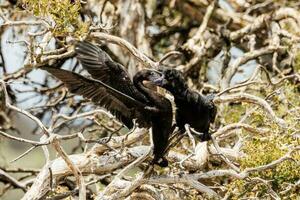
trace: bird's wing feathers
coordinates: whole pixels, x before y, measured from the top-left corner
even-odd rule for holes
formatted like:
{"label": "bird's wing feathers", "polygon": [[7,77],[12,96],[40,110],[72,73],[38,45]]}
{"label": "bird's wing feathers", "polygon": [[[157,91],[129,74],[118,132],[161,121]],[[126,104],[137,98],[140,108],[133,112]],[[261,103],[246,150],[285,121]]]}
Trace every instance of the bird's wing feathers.
{"label": "bird's wing feathers", "polygon": [[84,69],[86,69],[93,78],[99,80],[104,83],[127,95],[139,100],[143,102],[148,102],[147,98],[136,89],[131,80],[127,72],[124,67],[120,64],[112,60],[108,54],[94,44],[87,42],[78,42],[75,48],[77,60],[78,59],[82,65]]}
{"label": "bird's wing feathers", "polygon": [[111,85],[112,81],[111,82],[110,71],[112,70],[108,65],[108,63],[112,62],[112,61],[108,54],[96,46],[90,43],[86,42],[78,42],[75,49],[77,59],[79,60],[83,67],[85,69],[89,72],[94,79],[96,79],[100,80],[105,83]]}
{"label": "bird's wing feathers", "polygon": [[120,92],[100,81],[86,78],[80,75],[66,70],[50,67],[40,67],[47,71],[56,77],[64,83],[71,93],[77,94],[89,99],[110,111],[114,115],[129,128],[131,128],[133,124],[132,125],[132,120],[135,116],[134,108],[141,108],[145,106],[145,105],[129,96]]}

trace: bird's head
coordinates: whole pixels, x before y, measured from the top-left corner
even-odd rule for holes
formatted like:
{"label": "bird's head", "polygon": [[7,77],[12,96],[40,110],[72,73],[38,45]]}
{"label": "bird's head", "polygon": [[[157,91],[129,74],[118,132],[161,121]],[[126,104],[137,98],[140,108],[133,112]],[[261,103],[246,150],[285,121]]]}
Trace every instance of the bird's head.
{"label": "bird's head", "polygon": [[143,71],[142,75],[142,79],[145,80],[149,81],[155,84],[157,83],[155,82],[159,82],[163,81],[164,77],[164,74],[161,72],[153,69],[149,70],[151,69],[147,69],[145,70],[141,70]]}
{"label": "bird's head", "polygon": [[179,71],[175,69],[167,68],[163,69],[159,71],[164,75],[159,78],[153,81],[153,83],[170,91],[175,93],[179,92],[179,93],[187,89],[188,87],[184,79],[183,74]]}

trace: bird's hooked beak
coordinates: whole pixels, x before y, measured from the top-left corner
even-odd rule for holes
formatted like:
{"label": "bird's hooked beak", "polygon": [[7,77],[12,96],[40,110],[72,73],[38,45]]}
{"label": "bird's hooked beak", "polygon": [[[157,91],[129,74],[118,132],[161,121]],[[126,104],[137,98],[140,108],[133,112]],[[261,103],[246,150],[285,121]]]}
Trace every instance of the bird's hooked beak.
{"label": "bird's hooked beak", "polygon": [[151,79],[150,81],[156,85],[161,86],[164,84],[165,84],[165,77],[164,73],[161,72],[157,70],[151,70],[157,73],[156,74],[156,75],[151,77],[150,79]]}
{"label": "bird's hooked beak", "polygon": [[154,84],[159,86],[162,85],[165,78],[164,74],[161,72],[157,70],[151,69],[152,70],[148,70],[150,71],[150,75],[148,76],[148,80]]}
{"label": "bird's hooked beak", "polygon": [[155,84],[160,86],[164,84],[165,80],[165,79],[164,75],[162,75],[159,77],[151,80],[151,82],[153,82]]}

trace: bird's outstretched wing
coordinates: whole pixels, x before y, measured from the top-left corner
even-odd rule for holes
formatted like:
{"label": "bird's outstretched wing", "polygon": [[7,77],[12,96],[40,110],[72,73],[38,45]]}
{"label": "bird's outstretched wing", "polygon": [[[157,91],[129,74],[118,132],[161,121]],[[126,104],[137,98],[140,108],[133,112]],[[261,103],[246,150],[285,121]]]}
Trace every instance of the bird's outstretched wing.
{"label": "bird's outstretched wing", "polygon": [[132,97],[142,102],[148,102],[148,99],[141,93],[137,90],[130,78],[125,68],[120,64],[112,60],[108,54],[94,44],[87,42],[78,42],[75,47],[76,57],[82,65],[84,69],[86,69],[93,78],[99,80],[104,83],[127,95]]}
{"label": "bird's outstretched wing", "polygon": [[[121,92],[113,88],[98,80],[89,79],[82,76],[73,72],[57,68],[51,67],[41,67],[41,69],[46,70],[64,83],[70,92],[78,95],[82,95],[83,97],[91,100],[95,103],[105,108],[113,114],[119,120],[123,123],[129,128],[133,127],[132,119],[136,118],[137,113],[141,111],[145,106],[144,104]],[[138,111],[134,110],[137,109]]]}

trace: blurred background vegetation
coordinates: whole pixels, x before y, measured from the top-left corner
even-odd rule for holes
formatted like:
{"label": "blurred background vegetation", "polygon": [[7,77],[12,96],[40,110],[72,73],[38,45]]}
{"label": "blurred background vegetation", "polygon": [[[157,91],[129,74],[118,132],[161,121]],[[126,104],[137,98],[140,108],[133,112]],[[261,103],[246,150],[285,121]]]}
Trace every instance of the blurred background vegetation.
{"label": "blurred background vegetation", "polygon": [[[96,106],[80,97],[67,93],[57,80],[38,68],[56,59],[55,56],[64,54],[62,68],[71,70],[85,74],[72,52],[74,41],[89,38],[106,50],[114,59],[126,66],[131,75],[145,67],[124,48],[104,41],[89,37],[92,32],[102,32],[118,36],[129,42],[152,59],[158,61],[169,51],[179,51],[181,56],[167,58],[164,64],[182,71],[189,86],[203,94],[218,93],[230,87],[245,83],[254,82],[228,91],[226,95],[245,93],[265,99],[277,116],[285,121],[287,127],[283,128],[271,119],[263,109],[255,104],[240,99],[218,104],[218,114],[211,131],[215,132],[228,125],[236,123],[243,123],[264,131],[256,134],[244,129],[233,130],[217,138],[219,145],[223,148],[235,151],[234,156],[228,158],[242,170],[267,165],[281,158],[293,148],[300,148],[300,103],[299,99],[300,63],[300,5],[299,1],[277,0],[221,0],[217,1],[203,0],[113,0],[109,1],[103,0],[80,1],[76,0],[28,0],[10,1],[0,0],[1,63],[0,76],[8,85],[9,98],[12,104],[29,111],[36,116],[46,125],[50,125],[57,114],[71,115],[96,109]],[[298,149],[286,160],[271,168],[251,172],[249,176],[244,179],[228,176],[206,179],[202,181],[225,199],[300,199],[300,153]],[[29,149],[30,145],[10,140],[0,136],[0,168],[5,171],[21,168],[40,170],[46,162],[41,148],[37,148],[24,157],[14,162],[9,162]],[[13,135],[38,141],[42,135],[35,123],[26,117],[1,106],[0,124],[1,130]],[[79,119],[71,122],[56,132],[63,135],[86,129],[88,139],[97,139],[106,136],[120,125],[104,115],[97,115],[96,122],[89,119]],[[180,167],[177,161],[171,164],[169,169],[155,169],[158,175],[199,173],[228,168],[218,154],[211,153],[204,165],[192,169]],[[166,199],[209,199],[206,195],[189,186],[175,185],[158,187]],[[24,195],[24,191],[15,188],[0,178],[0,199],[19,199]],[[271,46],[278,46],[276,50],[260,54],[239,64],[232,78],[226,80],[226,74],[237,61],[250,53]],[[68,154],[82,153],[92,145],[83,144],[77,138],[65,141],[61,144]],[[172,150],[185,156],[190,154],[192,143],[187,137]],[[21,182],[25,182],[35,177],[37,173],[9,173]],[[216,4],[206,26],[203,25],[209,6]],[[55,192],[64,193],[74,188],[58,185]],[[100,185],[91,187],[91,191],[102,190],[106,185],[105,179]],[[57,157],[55,151],[49,147],[52,160]],[[124,128],[119,132],[120,136],[129,130]],[[1,92],[0,104],[4,101]],[[132,174],[140,170],[135,168]],[[27,188],[31,186],[30,180]],[[209,142],[208,147],[213,145]]]}

